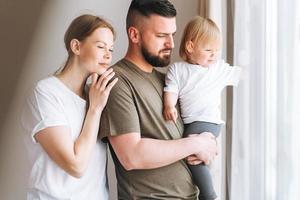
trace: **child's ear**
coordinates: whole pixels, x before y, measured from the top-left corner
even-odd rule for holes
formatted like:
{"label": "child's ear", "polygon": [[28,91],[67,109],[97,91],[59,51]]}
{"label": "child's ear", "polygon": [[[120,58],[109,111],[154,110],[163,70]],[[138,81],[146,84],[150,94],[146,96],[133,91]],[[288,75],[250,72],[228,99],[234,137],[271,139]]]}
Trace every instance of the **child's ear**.
{"label": "child's ear", "polygon": [[192,53],[194,49],[194,43],[191,41],[187,41],[186,43],[186,47],[185,47],[187,52],[190,53]]}

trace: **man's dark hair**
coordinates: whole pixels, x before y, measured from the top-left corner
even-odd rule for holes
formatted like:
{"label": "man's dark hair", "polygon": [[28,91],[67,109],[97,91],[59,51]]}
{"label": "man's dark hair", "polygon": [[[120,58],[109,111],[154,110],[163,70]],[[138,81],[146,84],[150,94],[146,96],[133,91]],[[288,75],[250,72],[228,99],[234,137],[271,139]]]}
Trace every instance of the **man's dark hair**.
{"label": "man's dark hair", "polygon": [[135,26],[136,20],[137,14],[139,14],[143,16],[148,17],[152,14],[156,14],[160,16],[167,17],[175,17],[177,13],[175,8],[174,5],[167,0],[132,0],[127,14],[126,23],[126,29],[127,29],[131,26]]}

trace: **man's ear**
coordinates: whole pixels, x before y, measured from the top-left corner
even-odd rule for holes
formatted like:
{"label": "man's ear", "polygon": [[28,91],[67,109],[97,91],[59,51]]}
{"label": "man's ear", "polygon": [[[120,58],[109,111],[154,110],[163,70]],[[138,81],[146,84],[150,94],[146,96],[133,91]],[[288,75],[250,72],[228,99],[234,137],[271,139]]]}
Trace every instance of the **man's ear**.
{"label": "man's ear", "polygon": [[140,40],[140,33],[138,29],[134,27],[129,27],[128,30],[128,35],[130,40],[134,43],[138,43]]}
{"label": "man's ear", "polygon": [[72,39],[70,43],[70,48],[74,55],[79,55],[80,53],[80,41],[76,39]]}
{"label": "man's ear", "polygon": [[191,41],[187,41],[185,45],[185,47],[188,54],[189,52],[189,54],[193,52],[194,48],[194,43]]}

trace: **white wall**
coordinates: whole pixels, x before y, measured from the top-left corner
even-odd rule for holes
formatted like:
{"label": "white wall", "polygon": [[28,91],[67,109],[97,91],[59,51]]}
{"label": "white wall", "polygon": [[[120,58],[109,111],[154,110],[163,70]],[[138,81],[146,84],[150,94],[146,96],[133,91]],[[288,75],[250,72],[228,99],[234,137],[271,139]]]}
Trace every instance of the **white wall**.
{"label": "white wall", "polygon": [[[22,107],[23,98],[26,94],[26,90],[30,87],[38,80],[53,73],[57,68],[63,64],[66,58],[66,53],[63,42],[63,36],[66,29],[72,19],[81,14],[86,13],[90,13],[99,15],[110,21],[116,29],[117,33],[113,63],[123,57],[127,47],[127,37],[125,31],[125,18],[130,0],[112,0],[108,1],[94,0],[75,1],[69,0],[60,1],[58,0],[28,0],[24,1],[12,0],[0,0],[0,22],[1,26],[0,37],[1,44],[0,55],[0,90],[1,94],[0,103],[0,191],[0,199],[11,200],[25,199],[25,194],[26,178],[24,173],[26,169],[26,155],[21,137],[22,132],[19,125],[19,117]],[[192,17],[197,14],[198,8],[198,0],[171,0],[177,9],[178,13],[177,22],[178,30],[175,39],[176,48],[173,55],[173,60],[178,60],[178,50],[179,42],[184,24]],[[110,162],[109,169],[111,187],[111,199],[116,199],[115,184]]]}

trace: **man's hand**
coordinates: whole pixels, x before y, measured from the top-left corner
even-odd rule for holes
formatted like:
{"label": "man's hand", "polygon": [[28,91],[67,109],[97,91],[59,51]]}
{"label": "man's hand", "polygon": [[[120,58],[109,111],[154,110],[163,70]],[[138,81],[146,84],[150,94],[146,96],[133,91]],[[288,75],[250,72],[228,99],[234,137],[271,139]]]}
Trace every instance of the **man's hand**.
{"label": "man's hand", "polygon": [[215,136],[211,133],[207,132],[206,132],[199,134],[193,134],[188,136],[191,137],[196,137],[194,138],[200,140],[199,145],[199,147],[201,147],[200,151],[197,154],[189,156],[186,159],[189,165],[196,165],[202,163],[206,164],[207,165],[213,160],[218,153],[217,150],[217,144]]}

